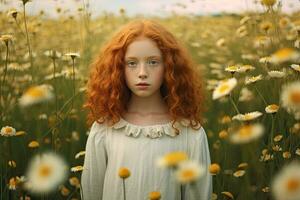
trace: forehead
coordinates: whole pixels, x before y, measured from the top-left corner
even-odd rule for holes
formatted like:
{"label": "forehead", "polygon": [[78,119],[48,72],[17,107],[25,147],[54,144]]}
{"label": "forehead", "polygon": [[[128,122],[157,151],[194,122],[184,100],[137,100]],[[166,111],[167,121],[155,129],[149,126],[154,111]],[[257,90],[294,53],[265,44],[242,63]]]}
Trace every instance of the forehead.
{"label": "forehead", "polygon": [[126,50],[125,57],[126,58],[130,57],[141,58],[145,58],[153,56],[161,57],[162,55],[161,51],[159,49],[154,41],[150,39],[145,37],[141,37],[133,41],[133,42],[129,44]]}

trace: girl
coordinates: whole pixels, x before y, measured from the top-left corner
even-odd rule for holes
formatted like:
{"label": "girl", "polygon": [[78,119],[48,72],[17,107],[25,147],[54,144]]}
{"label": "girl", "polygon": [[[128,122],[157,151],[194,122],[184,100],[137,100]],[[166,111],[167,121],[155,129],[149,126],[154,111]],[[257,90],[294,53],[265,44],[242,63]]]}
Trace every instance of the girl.
{"label": "girl", "polygon": [[183,194],[185,200],[194,200],[193,191],[188,184],[182,192],[175,181],[172,172],[168,170],[157,167],[155,160],[168,153],[177,151],[186,152],[189,158],[197,161],[205,167],[205,173],[197,182],[197,190],[201,197],[196,199],[210,200],[212,191],[212,179],[207,167],[211,164],[210,155],[206,133],[201,126],[202,120],[201,115],[204,111],[204,99],[202,81],[186,52],[173,35],[162,26],[155,22],[148,20],[136,20],[123,27],[104,48],[92,65],[92,70],[88,84],[87,93],[87,99],[85,107],[89,108],[88,121],[91,127],[86,146],[86,155],[81,180],[84,200],[123,200],[123,187],[122,180],[118,176],[119,169],[125,167],[129,169],[131,173],[130,177],[126,179],[126,199],[133,200],[146,200],[150,191],[159,191],[163,200],[179,200]]}

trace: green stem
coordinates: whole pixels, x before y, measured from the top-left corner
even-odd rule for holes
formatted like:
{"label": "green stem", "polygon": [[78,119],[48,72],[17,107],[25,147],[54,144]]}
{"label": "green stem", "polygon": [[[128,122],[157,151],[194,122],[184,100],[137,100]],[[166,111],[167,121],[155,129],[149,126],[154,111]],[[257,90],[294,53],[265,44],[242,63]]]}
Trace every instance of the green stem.
{"label": "green stem", "polygon": [[229,95],[230,98],[228,99],[230,99],[232,104],[233,104],[234,108],[239,115],[240,113],[236,105],[233,100],[231,93]]}
{"label": "green stem", "polygon": [[254,82],[254,86],[257,92],[263,101],[266,106],[268,105],[266,101],[262,95],[259,91]]}
{"label": "green stem", "polygon": [[125,179],[124,178],[122,179],[123,183],[123,194],[124,200],[126,200],[126,196],[125,185]]}
{"label": "green stem", "polygon": [[[33,68],[33,61],[31,48],[29,38],[27,24],[26,18],[26,14],[25,3],[23,3],[23,12],[24,22],[26,34],[27,44],[28,49],[29,53],[30,59],[31,68]],[[34,77],[33,75],[32,77]]]}
{"label": "green stem", "polygon": [[272,116],[271,132],[271,135],[269,147],[268,149],[272,150],[270,148],[270,144],[272,148],[273,145],[273,141],[274,133],[274,117],[272,113],[271,117]]}
{"label": "green stem", "polygon": [[183,195],[184,185],[182,184],[180,184],[180,199],[183,200],[184,200],[184,193]]}
{"label": "green stem", "polygon": [[[43,138],[45,138],[49,133],[53,131],[53,129],[63,122],[64,119],[66,119],[66,115],[67,117],[68,115],[71,111],[71,109],[69,109],[66,113],[64,118],[60,118],[62,117],[58,116],[60,120],[54,127],[54,128],[49,129],[42,137]],[[58,113],[61,113],[66,106],[69,105],[69,104],[72,100],[74,98],[81,93],[78,93],[74,96],[73,96],[67,100],[60,110],[59,111]]]}
{"label": "green stem", "polygon": [[[76,58],[72,58],[72,71],[73,85],[73,96],[75,96],[75,60],[74,59]],[[72,99],[72,100],[72,106],[71,106],[73,109],[74,99]]]}
{"label": "green stem", "polygon": [[82,186],[83,185],[79,184],[80,188],[80,192],[81,200],[84,200],[83,191],[82,190]]}
{"label": "green stem", "polygon": [[[57,55],[52,55],[54,69],[53,70],[54,87],[55,99],[55,108],[56,122],[58,119],[58,105],[57,92],[56,83],[56,79],[55,75],[56,71],[55,56]],[[56,152],[56,145],[55,141],[56,131],[54,133],[52,130],[52,146]],[[57,53],[55,52],[51,52],[55,54]]]}
{"label": "green stem", "polygon": [[26,35],[23,31],[20,25],[17,20],[17,18],[14,18],[18,28],[20,29],[20,31],[25,38],[26,36]]}
{"label": "green stem", "polygon": [[[8,40],[6,43],[6,55],[5,64],[5,68],[4,72],[3,79],[1,82],[0,87],[0,102],[1,102],[2,97],[5,98],[3,97],[2,92],[2,88],[5,82],[5,80],[7,72],[8,64],[8,59],[9,51]],[[1,124],[2,122],[2,118],[4,114],[3,110],[2,109],[2,104],[0,103],[0,108],[1,108],[0,113],[1,118],[0,116]]]}

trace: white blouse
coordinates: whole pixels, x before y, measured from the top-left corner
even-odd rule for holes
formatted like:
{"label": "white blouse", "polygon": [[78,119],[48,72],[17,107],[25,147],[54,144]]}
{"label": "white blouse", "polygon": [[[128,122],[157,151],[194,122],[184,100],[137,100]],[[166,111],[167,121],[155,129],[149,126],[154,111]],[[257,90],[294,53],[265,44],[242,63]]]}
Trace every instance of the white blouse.
{"label": "white blouse", "polygon": [[[205,173],[197,182],[197,188],[201,198],[196,200],[210,200],[212,192],[212,177],[207,169],[211,163],[208,143],[205,131],[202,126],[199,130],[195,130],[188,126],[188,120],[183,120],[175,122],[175,126],[180,130],[180,134],[176,136],[175,131],[172,127],[172,122],[161,124],[143,126],[132,124],[122,118],[111,127],[94,122],[91,128],[86,145],[86,153],[84,161],[84,169],[81,176],[82,192],[84,200],[123,200],[123,186],[122,179],[118,176],[118,172],[121,167],[125,167],[129,169],[131,174],[125,181],[127,200],[149,200],[148,194],[153,191],[159,191],[161,194],[161,200],[180,200],[180,188],[175,178],[174,174],[171,170],[159,168],[156,163],[157,158],[173,151],[185,151],[191,160],[196,160],[206,168]],[[185,200],[195,200],[193,191],[188,184],[184,192]]]}

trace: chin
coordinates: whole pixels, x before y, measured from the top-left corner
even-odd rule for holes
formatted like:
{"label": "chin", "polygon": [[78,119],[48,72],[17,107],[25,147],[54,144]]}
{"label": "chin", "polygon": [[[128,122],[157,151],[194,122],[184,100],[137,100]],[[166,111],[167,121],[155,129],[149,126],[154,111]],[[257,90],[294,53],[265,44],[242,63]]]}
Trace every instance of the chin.
{"label": "chin", "polygon": [[136,95],[134,96],[143,97],[148,97],[152,95],[153,94],[148,91],[137,91],[133,93]]}

